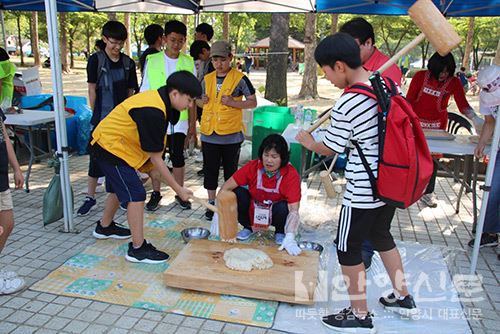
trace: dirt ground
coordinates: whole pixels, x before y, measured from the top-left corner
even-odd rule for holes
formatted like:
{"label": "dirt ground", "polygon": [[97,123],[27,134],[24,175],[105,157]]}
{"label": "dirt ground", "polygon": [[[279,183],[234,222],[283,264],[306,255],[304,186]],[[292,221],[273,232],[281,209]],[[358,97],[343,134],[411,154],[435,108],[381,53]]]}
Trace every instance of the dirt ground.
{"label": "dirt ground", "polygon": [[[333,106],[336,100],[341,95],[341,90],[335,87],[326,79],[322,77],[318,79],[318,93],[320,97],[316,99],[299,99],[298,95],[300,91],[302,80],[302,76],[295,72],[288,72],[287,78],[288,98],[288,105],[291,106],[299,104],[321,111]],[[65,95],[71,95],[84,96],[88,97],[86,79],[86,72],[85,68],[86,64],[84,61],[76,61],[76,68],[72,69],[72,73],[63,74],[63,89]],[[40,68],[40,74],[42,85],[43,93],[52,93],[52,87],[50,69]],[[250,80],[256,89],[265,85],[266,75],[265,69],[250,72]],[[478,96],[473,96],[468,93],[467,98],[472,107],[478,112],[479,105]],[[458,112],[455,102],[451,98],[449,111]],[[407,79],[402,88],[405,93],[410,83],[411,79]],[[13,58],[12,61],[18,66],[18,70],[24,69],[19,66],[19,59]],[[27,66],[32,66],[33,62],[33,58],[26,58]],[[137,76],[140,78],[139,71]]]}

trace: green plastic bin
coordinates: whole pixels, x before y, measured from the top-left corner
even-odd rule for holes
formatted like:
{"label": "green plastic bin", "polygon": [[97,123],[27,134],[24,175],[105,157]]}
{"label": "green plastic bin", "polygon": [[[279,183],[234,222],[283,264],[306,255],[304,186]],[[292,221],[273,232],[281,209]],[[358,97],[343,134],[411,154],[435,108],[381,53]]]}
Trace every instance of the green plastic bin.
{"label": "green plastic bin", "polygon": [[254,109],[253,119],[252,142],[252,159],[256,159],[258,155],[258,150],[264,138],[271,134],[281,134],[289,124],[295,122],[294,116],[290,114],[290,110],[288,107],[274,106],[265,106]]}

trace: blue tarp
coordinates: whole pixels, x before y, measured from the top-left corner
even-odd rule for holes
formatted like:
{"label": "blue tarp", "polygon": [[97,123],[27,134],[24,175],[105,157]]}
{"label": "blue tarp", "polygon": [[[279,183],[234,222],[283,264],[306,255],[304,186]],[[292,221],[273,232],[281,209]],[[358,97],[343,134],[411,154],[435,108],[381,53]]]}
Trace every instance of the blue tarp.
{"label": "blue tarp", "polygon": [[[406,15],[408,9],[416,0],[359,0],[355,1],[351,0],[316,0],[316,4],[317,12],[361,14],[368,15]],[[447,11],[447,16],[500,16],[500,0],[432,0],[437,7],[443,12],[448,6],[451,3]]]}

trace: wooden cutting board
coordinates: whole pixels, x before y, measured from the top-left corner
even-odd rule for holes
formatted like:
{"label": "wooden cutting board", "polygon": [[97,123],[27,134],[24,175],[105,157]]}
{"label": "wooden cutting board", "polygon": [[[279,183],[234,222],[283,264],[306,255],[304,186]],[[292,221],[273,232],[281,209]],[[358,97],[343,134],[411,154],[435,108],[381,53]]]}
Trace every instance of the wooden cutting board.
{"label": "wooden cutting board", "polygon": [[[178,255],[164,274],[164,281],[167,286],[206,292],[231,295],[300,304],[314,304],[314,292],[317,284],[318,276],[319,253],[314,251],[304,251],[298,256],[291,256],[285,251],[278,251],[278,247],[261,246],[254,244],[229,243],[217,241],[201,240],[191,240]],[[249,272],[237,271],[226,268],[223,257],[224,251],[233,248],[254,248],[264,251],[272,260],[274,264],[272,268],[265,270],[253,270]]]}

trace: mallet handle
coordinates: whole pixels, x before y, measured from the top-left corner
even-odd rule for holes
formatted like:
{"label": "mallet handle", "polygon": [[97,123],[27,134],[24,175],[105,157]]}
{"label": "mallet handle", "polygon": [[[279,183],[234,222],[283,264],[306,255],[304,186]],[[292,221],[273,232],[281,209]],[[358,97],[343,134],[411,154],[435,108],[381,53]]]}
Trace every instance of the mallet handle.
{"label": "mallet handle", "polygon": [[378,69],[378,72],[382,74],[387,69],[398,61],[398,59],[405,55],[425,39],[425,37],[424,33],[422,33],[419,35],[388,60],[387,62]]}
{"label": "mallet handle", "polygon": [[316,121],[311,127],[306,130],[308,133],[312,133],[315,130],[323,123],[328,119],[330,118],[330,111],[327,111],[320,119],[316,120]]}
{"label": "mallet handle", "polygon": [[214,212],[219,213],[219,211],[216,206],[211,204],[207,202],[207,200],[199,198],[195,196],[191,196],[192,200],[197,203],[200,204],[206,208],[213,211]]}

